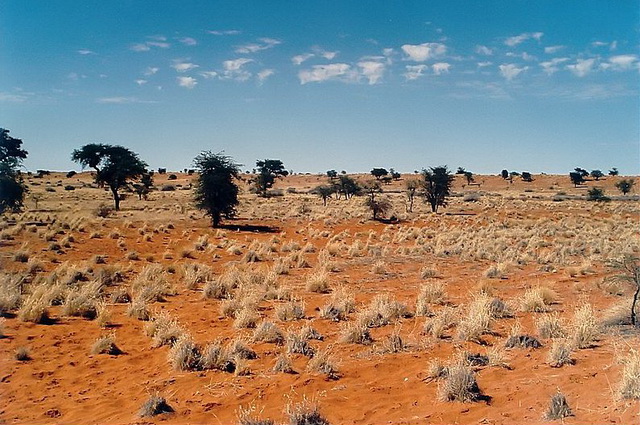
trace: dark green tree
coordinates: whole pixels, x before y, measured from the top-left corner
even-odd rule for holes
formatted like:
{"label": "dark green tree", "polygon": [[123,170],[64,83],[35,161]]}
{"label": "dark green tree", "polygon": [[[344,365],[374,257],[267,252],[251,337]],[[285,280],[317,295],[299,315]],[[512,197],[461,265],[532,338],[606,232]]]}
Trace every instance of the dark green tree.
{"label": "dark green tree", "polygon": [[576,172],[582,175],[583,178],[585,178],[589,176],[589,172],[583,168],[577,167],[573,170]]}
{"label": "dark green tree", "polygon": [[606,196],[604,190],[600,188],[596,187],[594,187],[588,191],[587,198],[590,201],[606,202],[610,201],[610,198]]}
{"label": "dark green tree", "polygon": [[337,186],[336,191],[340,197],[341,193],[345,195],[345,199],[349,199],[354,195],[356,195],[360,193],[362,189],[358,183],[354,179],[347,175],[341,175],[336,185]]}
{"label": "dark green tree", "polygon": [[126,148],[118,145],[96,144],[88,144],[72,152],[72,160],[80,164],[83,168],[88,167],[92,168],[96,171],[95,176],[96,183],[108,186],[113,195],[116,211],[120,210],[120,205],[121,197],[118,192],[121,189],[128,186],[131,181],[139,179],[145,174],[147,165],[144,161],[140,160],[137,154]]}
{"label": "dark green tree", "polygon": [[591,171],[590,176],[594,178],[597,182],[600,178],[604,177],[604,173],[601,170],[597,169]]}
{"label": "dark green tree", "polygon": [[322,198],[323,202],[323,205],[326,206],[327,204],[327,200],[331,197],[334,192],[335,194],[335,188],[334,186],[326,185],[321,185],[316,187],[313,191],[315,193]]}
{"label": "dark green tree", "polygon": [[464,175],[466,173],[466,169],[463,167],[458,167],[455,174],[460,175]]}
{"label": "dark green tree", "polygon": [[377,179],[379,179],[384,176],[387,176],[389,173],[386,169],[382,168],[374,168],[369,172]]}
{"label": "dark green tree", "polygon": [[22,140],[9,136],[9,130],[0,127],[0,215],[6,211],[19,211],[22,207],[27,188],[19,170],[23,160],[27,157],[28,151],[21,149]]}
{"label": "dark green tree", "polygon": [[615,176],[619,175],[619,172],[617,168],[615,167],[614,167],[608,171],[608,174],[611,176]]}
{"label": "dark green tree", "polygon": [[334,180],[338,175],[337,171],[332,169],[333,170],[328,170],[326,173],[327,177],[328,177],[332,180]]}
{"label": "dark green tree", "polygon": [[501,172],[501,177],[506,180],[509,178],[509,174],[508,170],[504,169]]}
{"label": "dark green tree", "polygon": [[427,170],[423,170],[423,180],[424,194],[427,201],[431,206],[432,212],[437,212],[439,206],[447,206],[447,198],[450,194],[454,178],[446,166],[440,166],[438,167],[432,167]]}
{"label": "dark green tree", "polygon": [[392,207],[390,202],[386,199],[382,199],[376,196],[378,194],[382,192],[379,182],[375,181],[366,182],[363,186],[363,191],[367,194],[367,198],[365,202],[365,206],[366,206],[371,210],[373,219],[378,220],[381,215],[385,215]]}
{"label": "dark green tree", "polygon": [[474,178],[473,173],[469,171],[465,171],[463,174],[466,179],[468,185],[474,182]]}
{"label": "dark green tree", "polygon": [[267,190],[273,186],[276,178],[286,176],[290,173],[285,169],[281,160],[269,159],[256,161],[257,175],[254,180],[255,186],[258,194],[264,197],[267,197]]}
{"label": "dark green tree", "polygon": [[525,172],[527,171],[523,172],[522,171],[521,176],[522,180],[526,182],[532,182],[533,180],[533,178],[530,172]]}
{"label": "dark green tree", "polygon": [[194,194],[194,199],[197,207],[206,211],[207,215],[211,218],[213,227],[219,227],[222,217],[229,218],[235,217],[239,190],[235,180],[240,177],[240,165],[233,162],[231,158],[220,153],[215,155],[208,150],[199,154],[194,160],[194,164],[199,174],[195,181]]}
{"label": "dark green tree", "polygon": [[617,182],[616,181],[615,186],[623,195],[627,195],[632,189],[635,183],[635,179],[624,179]]}
{"label": "dark green tree", "polygon": [[584,183],[584,178],[582,174],[579,172],[576,171],[568,173],[571,180],[575,187]]}
{"label": "dark green tree", "polygon": [[149,171],[142,175],[140,179],[140,183],[137,183],[133,185],[135,191],[138,195],[140,199],[144,198],[146,201],[153,185],[153,171]]}

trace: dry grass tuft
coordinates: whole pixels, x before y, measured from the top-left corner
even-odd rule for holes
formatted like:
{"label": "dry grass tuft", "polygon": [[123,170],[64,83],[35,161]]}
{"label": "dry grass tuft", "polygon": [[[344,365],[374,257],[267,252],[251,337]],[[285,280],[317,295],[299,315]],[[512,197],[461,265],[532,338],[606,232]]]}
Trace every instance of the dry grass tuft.
{"label": "dry grass tuft", "polygon": [[474,299],[468,307],[466,316],[459,322],[457,332],[457,338],[464,341],[470,341],[482,343],[482,335],[490,332],[493,321],[492,307],[491,303],[492,299],[485,295],[480,295]]}
{"label": "dry grass tuft", "polygon": [[447,368],[446,374],[439,388],[439,394],[441,399],[446,401],[474,402],[488,398],[482,394],[475,378],[473,370],[464,361],[458,361]]}
{"label": "dry grass tuft", "polygon": [[315,354],[315,349],[309,344],[308,340],[301,335],[297,333],[290,333],[287,337],[286,343],[287,353],[290,354],[301,354],[308,357],[313,357]]}
{"label": "dry grass tuft", "polygon": [[416,303],[416,316],[427,316],[432,315],[428,304],[444,304],[446,301],[446,293],[444,284],[440,283],[430,283],[421,286]]}
{"label": "dry grass tuft", "polygon": [[189,335],[184,334],[172,345],[168,355],[168,360],[174,369],[180,371],[187,371],[196,370],[202,365],[202,355],[200,350]]}
{"label": "dry grass tuft", "polygon": [[14,354],[14,358],[19,361],[28,361],[32,359],[30,350],[29,348],[24,346],[20,346],[15,350]]}
{"label": "dry grass tuft", "polygon": [[262,321],[256,328],[254,332],[252,337],[254,342],[260,342],[273,343],[279,345],[283,345],[285,340],[283,332],[279,329],[275,323],[268,321]]}
{"label": "dry grass tuft", "polygon": [[103,336],[97,339],[92,346],[91,351],[92,354],[102,354],[117,355],[122,354],[122,352],[115,343],[115,334]]}
{"label": "dry grass tuft", "polygon": [[340,375],[334,359],[328,350],[319,350],[309,361],[307,368],[308,370],[324,374],[328,379],[338,379]]}
{"label": "dry grass tuft", "polygon": [[366,323],[362,323],[361,321],[355,321],[357,322],[347,323],[342,329],[340,338],[340,342],[347,343],[366,345],[370,344],[374,341],[370,334],[369,328]]}
{"label": "dry grass tuft", "polygon": [[600,326],[595,316],[592,306],[589,304],[583,304],[575,310],[573,319],[570,325],[569,332],[570,337],[575,347],[582,349],[592,347],[597,340],[601,332]]}
{"label": "dry grass tuft", "polygon": [[293,365],[289,356],[285,353],[281,353],[278,357],[274,366],[273,369],[274,372],[278,372],[292,374],[296,372],[293,368]]}
{"label": "dry grass tuft", "polygon": [[287,406],[286,413],[289,419],[289,425],[330,425],[327,419],[323,417],[319,411],[317,403],[305,399],[300,403],[296,405],[291,405]]}
{"label": "dry grass tuft", "polygon": [[562,393],[558,392],[551,397],[550,404],[548,409],[545,415],[545,419],[550,420],[555,420],[562,419],[566,417],[573,416],[573,414],[565,396]]}
{"label": "dry grass tuft", "polygon": [[330,292],[331,290],[328,283],[329,279],[328,273],[326,271],[322,271],[319,273],[312,273],[308,275],[306,281],[305,286],[306,290],[312,292],[325,294]]}
{"label": "dry grass tuft", "polygon": [[346,320],[349,313],[353,313],[355,310],[355,298],[353,294],[342,287],[340,287],[333,293],[329,302],[320,309],[320,317],[334,321],[339,321]]}
{"label": "dry grass tuft", "polygon": [[566,337],[566,332],[563,325],[562,321],[557,312],[552,314],[543,316],[536,321],[538,332],[542,338],[562,338]]}
{"label": "dry grass tuft", "polygon": [[424,332],[435,338],[441,338],[445,337],[445,331],[450,329],[456,325],[458,321],[458,315],[456,309],[452,307],[444,307],[436,313],[433,317],[426,320],[424,326]]}
{"label": "dry grass tuft", "polygon": [[640,400],[640,353],[636,350],[632,350],[629,354],[623,361],[624,366],[622,373],[622,378],[619,391],[620,395],[623,399]]}
{"label": "dry grass tuft", "polygon": [[303,319],[305,316],[304,309],[305,311],[305,306],[304,302],[296,301],[290,301],[283,304],[276,306],[275,311],[276,316],[279,320],[284,321],[293,321]]}
{"label": "dry grass tuft", "polygon": [[554,341],[550,350],[547,357],[547,363],[552,367],[558,368],[568,364],[571,365],[575,363],[571,356],[574,350],[572,343],[570,341],[564,340],[559,339]]}
{"label": "dry grass tuft", "polygon": [[553,290],[544,287],[529,288],[523,295],[520,308],[524,312],[546,312],[550,311],[550,306],[557,300],[557,296]]}
{"label": "dry grass tuft", "polygon": [[148,417],[155,416],[161,414],[174,412],[174,409],[167,403],[166,399],[162,397],[158,394],[154,394],[143,404],[139,412],[139,416],[144,417]]}

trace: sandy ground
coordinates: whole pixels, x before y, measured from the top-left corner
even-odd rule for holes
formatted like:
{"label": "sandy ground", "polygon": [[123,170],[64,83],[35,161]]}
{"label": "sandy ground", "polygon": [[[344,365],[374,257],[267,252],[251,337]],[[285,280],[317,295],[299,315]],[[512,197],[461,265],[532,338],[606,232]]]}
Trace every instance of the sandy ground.
{"label": "sandy ground", "polygon": [[[569,329],[575,308],[589,302],[600,321],[608,309],[630,299],[631,286],[623,287],[621,295],[613,295],[600,288],[604,277],[610,274],[605,261],[626,251],[638,253],[640,212],[637,201],[616,200],[602,205],[581,199],[593,185],[603,187],[608,195],[618,194],[613,185],[620,177],[588,182],[586,187],[574,188],[567,176],[534,176],[535,182],[508,182],[494,176],[476,176],[479,186],[467,186],[459,176],[450,205],[433,215],[419,198],[414,212],[406,213],[403,186],[412,174],[383,187],[401,223],[387,224],[371,220],[359,197],[348,201],[331,199],[326,209],[319,198],[303,192],[327,181],[322,175],[290,176],[276,185],[285,195],[264,200],[243,193],[238,219],[227,224],[271,226],[273,233],[229,229],[218,232],[190,202],[191,190],[153,191],[146,202],[131,194],[122,202],[123,211],[101,220],[93,214],[98,204],[109,201],[109,193],[89,186],[90,176],[86,173],[69,178],[58,174],[30,180],[32,192],[23,214],[6,217],[0,248],[0,265],[4,273],[25,273],[29,264],[14,260],[14,253],[23,249],[44,268],[31,278],[45,277],[63,265],[97,269],[116,266],[124,273],[125,281],[105,290],[107,295],[117,288],[130,288],[138,272],[151,263],[177,270],[168,276],[176,294],[151,306],[152,312],[168,311],[199,344],[245,336],[258,358],[247,361],[250,372],[246,377],[219,371],[177,371],[169,364],[169,346],[153,348],[143,322],[127,315],[127,304],[106,302],[111,316],[109,327],[103,329],[93,320],[63,315],[61,306],[50,306],[51,323],[39,324],[21,321],[14,312],[6,314],[0,348],[0,423],[84,424],[183,423],[238,423],[239,408],[254,407],[256,416],[286,423],[285,408],[306,399],[314,400],[331,424],[451,424],[543,424],[550,397],[559,391],[565,395],[575,415],[564,419],[567,424],[640,424],[640,400],[622,400],[619,393],[625,355],[640,347],[640,332],[628,325],[604,327],[592,347],[573,352],[574,364],[554,369],[546,361],[553,341],[539,336],[535,321],[556,311]],[[311,267],[292,269],[277,280],[305,305],[305,319],[283,323],[275,317],[275,309],[284,301],[262,300],[258,306],[259,317],[273,321],[286,333],[310,325],[325,337],[309,343],[318,350],[328,350],[339,371],[337,379],[308,369],[308,357],[292,354],[294,374],[272,372],[274,362],[286,348],[272,343],[251,342],[252,329],[237,329],[221,312],[222,301],[203,298],[202,285],[187,290],[181,268],[186,263],[206,264],[219,276],[233,264],[252,270],[266,270],[297,248],[313,247],[303,254]],[[511,306],[515,317],[495,319],[481,343],[458,339],[455,327],[445,332],[445,338],[434,338],[423,331],[427,317],[402,318],[370,331],[374,342],[366,345],[341,342],[341,332],[378,294],[388,294],[415,312],[417,294],[426,282],[446,285],[446,303],[463,317],[482,286]],[[476,366],[477,385],[491,400],[465,403],[443,401],[439,393],[444,381],[429,378],[429,365],[435,358],[447,362],[463,351],[482,354],[502,348],[516,322],[524,333],[539,337],[542,347],[504,350],[505,366]],[[320,318],[320,310],[333,296],[308,291],[304,285],[309,276],[320,273],[319,252],[333,243],[340,247],[331,260],[337,267],[327,275],[332,292],[341,287],[355,295],[356,309],[343,323]],[[548,313],[523,312],[518,306],[527,288],[547,286],[558,294]],[[139,417],[140,406],[155,392],[163,396],[176,412],[152,417]],[[90,354],[95,339],[114,333],[121,355]],[[540,239],[535,247],[508,243],[500,228],[513,230],[514,238],[536,232]],[[383,352],[390,334],[398,333],[407,344],[401,353]],[[262,245],[273,248],[257,262],[246,264],[242,260],[247,252]],[[174,182],[157,175],[156,186],[189,184],[193,176],[180,174]],[[27,346],[32,356],[30,361],[16,361],[14,351]],[[488,268],[503,265],[503,276],[487,278]],[[51,245],[70,235],[75,241],[52,251]],[[202,252],[193,247],[206,234],[210,245]],[[436,277],[423,279],[420,272],[425,266],[437,271]],[[464,194],[478,193],[477,202],[464,201]],[[482,229],[486,229],[486,246],[469,246],[483,240]],[[573,249],[561,257],[552,257],[565,247]],[[95,255],[105,256],[106,264],[95,264]],[[586,248],[578,244],[581,237],[591,245]],[[559,196],[577,197],[560,201],[552,199]],[[79,228],[69,224],[77,221],[85,224]],[[126,258],[134,250],[139,259]],[[434,313],[445,307],[433,304]]]}

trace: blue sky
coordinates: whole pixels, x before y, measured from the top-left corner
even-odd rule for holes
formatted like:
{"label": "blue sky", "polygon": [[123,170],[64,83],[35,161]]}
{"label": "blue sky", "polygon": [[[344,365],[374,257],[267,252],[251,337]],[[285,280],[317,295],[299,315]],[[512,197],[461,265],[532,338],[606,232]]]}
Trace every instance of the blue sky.
{"label": "blue sky", "polygon": [[564,174],[578,165],[588,169],[618,167],[623,174],[640,174],[640,63],[639,59],[640,11],[637,1],[326,1],[188,1],[2,0],[0,12],[0,124],[22,140],[30,153],[26,167],[64,170],[78,168],[69,160],[72,149],[91,142],[122,144],[137,152],[151,167],[186,168],[201,150],[223,151],[250,169],[258,158],[279,158],[293,171],[321,172],[330,169],[364,172],[378,166],[407,171],[438,165],[461,166],[478,173],[496,173],[503,169]]}

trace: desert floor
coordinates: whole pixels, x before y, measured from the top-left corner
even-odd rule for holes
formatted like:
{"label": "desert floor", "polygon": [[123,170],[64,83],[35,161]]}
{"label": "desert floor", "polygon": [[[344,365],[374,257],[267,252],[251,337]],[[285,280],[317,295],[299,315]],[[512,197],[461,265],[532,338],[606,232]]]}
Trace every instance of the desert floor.
{"label": "desert floor", "polygon": [[[640,424],[640,399],[623,398],[624,385],[640,386],[640,328],[629,325],[633,286],[604,279],[614,273],[606,264],[624,254],[640,255],[640,208],[636,199],[618,199],[614,176],[575,189],[567,176],[535,175],[532,183],[478,175],[479,186],[469,186],[458,176],[449,205],[433,215],[419,196],[412,213],[406,211],[405,181],[420,177],[412,174],[383,187],[382,196],[391,200],[398,223],[373,222],[362,197],[329,201],[327,206],[308,190],[327,181],[326,176],[293,175],[277,182],[278,196],[262,199],[243,190],[237,220],[225,221],[224,229],[213,229],[208,219],[193,206],[189,185],[194,176],[179,174],[174,182],[155,174],[157,189],[172,185],[176,190],[154,190],[146,201],[128,193],[120,211],[102,219],[95,214],[99,203],[112,204],[110,193],[93,186],[89,172],[66,178],[64,172],[38,178],[28,177],[30,192],[24,212],[3,217],[0,229],[2,336],[0,346],[0,423],[59,424],[202,423],[248,423],[259,418],[288,423],[288,412],[315,406],[331,424],[433,423],[543,424],[553,394],[564,393],[574,415],[564,419],[565,424]],[[477,401],[446,401],[453,370],[472,371],[482,395]],[[152,394],[163,397],[175,412],[142,417],[139,410]],[[215,348],[230,366],[227,371],[188,363]],[[113,336],[121,354],[95,354],[94,343],[103,336]],[[586,201],[586,191],[597,185],[615,199],[605,204]],[[536,338],[542,346],[504,348],[508,339],[525,335]],[[565,348],[568,364],[552,367],[561,348]],[[294,373],[273,371],[276,362],[290,363]],[[18,360],[15,352],[27,348],[29,360]]]}

